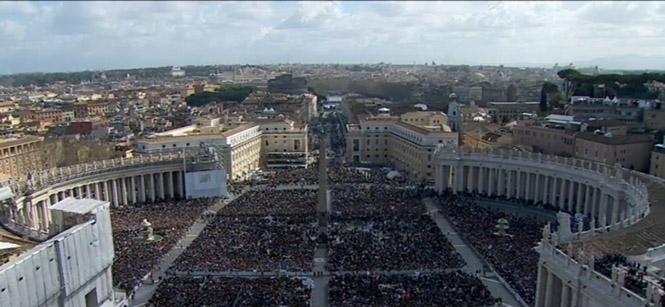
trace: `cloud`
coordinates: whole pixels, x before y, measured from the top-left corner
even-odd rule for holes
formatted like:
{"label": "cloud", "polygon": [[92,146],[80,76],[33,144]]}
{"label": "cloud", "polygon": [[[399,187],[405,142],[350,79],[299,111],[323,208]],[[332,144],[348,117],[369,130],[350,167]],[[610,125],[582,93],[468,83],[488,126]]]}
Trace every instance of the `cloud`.
{"label": "cloud", "polygon": [[405,1],[383,2],[190,2],[0,2],[0,73],[27,71],[69,71],[89,69],[197,64],[296,62],[332,63],[385,62],[399,63],[428,62],[459,64],[500,64],[564,62],[628,54],[656,55],[665,52],[665,28],[658,22],[665,17],[665,4],[658,2],[418,2]]}

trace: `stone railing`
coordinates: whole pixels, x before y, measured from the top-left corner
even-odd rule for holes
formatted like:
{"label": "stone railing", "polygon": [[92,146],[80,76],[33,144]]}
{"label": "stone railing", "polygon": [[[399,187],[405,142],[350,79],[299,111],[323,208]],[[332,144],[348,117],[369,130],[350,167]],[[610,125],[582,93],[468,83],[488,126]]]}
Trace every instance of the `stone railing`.
{"label": "stone railing", "polygon": [[52,185],[75,179],[121,169],[126,168],[130,168],[141,165],[146,165],[166,163],[171,163],[176,160],[193,157],[195,153],[190,153],[174,152],[172,153],[163,153],[146,156],[143,155],[130,158],[120,158],[98,161],[70,166],[55,168],[32,174],[32,179],[24,178],[12,184],[19,184],[18,189],[19,192],[27,189],[36,191]]}
{"label": "stone railing", "polygon": [[[457,159],[461,160],[500,161],[504,163],[520,163],[528,166],[530,164],[536,167],[550,169],[554,171],[565,169],[582,172],[616,194],[623,193],[622,199],[628,203],[628,211],[620,212],[620,225],[626,227],[637,222],[649,213],[649,196],[647,187],[643,182],[633,175],[634,171],[623,169],[619,163],[613,166],[603,163],[580,159],[537,153],[531,153],[511,150],[447,146],[438,145],[433,156],[439,159]],[[586,232],[582,235],[591,235],[591,232]],[[630,175],[627,180],[625,175]]]}
{"label": "stone railing", "polygon": [[573,288],[572,291],[584,293],[584,295],[596,299],[607,300],[610,302],[604,302],[608,306],[644,306],[647,299],[625,288],[621,285],[598,272],[594,270],[592,261],[588,259],[582,259],[581,263],[571,257],[561,250],[557,248],[544,238],[539,244],[537,248],[541,256],[539,260],[549,263],[548,267],[553,268],[556,275],[563,280],[577,280],[576,284],[581,288]]}

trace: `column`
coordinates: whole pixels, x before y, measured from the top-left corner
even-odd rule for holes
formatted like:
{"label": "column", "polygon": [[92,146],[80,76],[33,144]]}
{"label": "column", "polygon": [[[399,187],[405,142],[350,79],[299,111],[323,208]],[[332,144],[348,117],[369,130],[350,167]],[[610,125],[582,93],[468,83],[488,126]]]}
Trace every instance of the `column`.
{"label": "column", "polygon": [[116,179],[114,179],[110,181],[111,183],[111,196],[110,201],[112,201],[112,205],[114,206],[118,206],[119,205],[118,190],[118,183]]}
{"label": "column", "polygon": [[130,186],[131,198],[132,204],[137,203],[137,191],[136,180],[135,176],[131,176],[130,179]]}
{"label": "column", "polygon": [[534,202],[537,203],[541,201],[542,197],[541,197],[543,193],[540,192],[541,181],[541,177],[543,177],[539,174],[534,174],[535,180],[535,188],[533,192],[534,198]]}
{"label": "column", "polygon": [[583,184],[580,182],[577,183],[577,187],[576,204],[576,212],[583,213],[584,213],[583,206],[582,208],[583,198]]}
{"label": "column", "polygon": [[503,169],[496,169],[498,173],[498,190],[497,195],[501,196],[506,194],[505,189],[505,173]]}
{"label": "column", "polygon": [[538,266],[537,285],[535,303],[535,307],[540,307],[540,301],[544,298],[543,296],[543,292],[546,287],[547,287],[545,277],[546,279],[547,273],[547,269],[543,267],[544,266],[539,263],[538,262]]}
{"label": "column", "polygon": [[[568,197],[567,203],[569,210],[573,212],[573,213],[577,213],[576,207],[573,206],[574,203],[577,204],[576,198],[574,193],[574,189],[575,183],[573,180],[568,180],[568,190],[567,199]],[[579,193],[578,196],[576,197],[579,197]]]}
{"label": "column", "polygon": [[87,198],[91,197],[89,195],[85,195],[83,191],[82,186],[75,187],[76,191],[78,198]]}
{"label": "column", "polygon": [[559,202],[558,202],[560,210],[566,210],[566,192],[565,194],[566,188],[566,179],[560,178],[562,179],[556,181],[560,181],[559,192]]}
{"label": "column", "polygon": [[513,170],[509,169],[507,169],[506,172],[506,197],[508,198],[512,198],[514,195],[514,189],[513,174]]}
{"label": "column", "polygon": [[579,307],[578,302],[577,304],[578,298],[578,294],[576,289],[570,289],[572,290],[571,292],[572,296],[571,301],[571,306],[574,307]]}
{"label": "column", "polygon": [[494,177],[494,168],[488,168],[487,171],[487,178],[486,182],[487,186],[487,195],[489,196],[494,194],[494,186],[495,182]]}
{"label": "column", "polygon": [[594,218],[599,222],[600,222],[600,212],[599,207],[601,200],[601,192],[600,188],[594,188],[593,191],[593,196],[592,211],[591,213]]}
{"label": "column", "polygon": [[572,305],[569,303],[570,299],[570,288],[566,283],[562,284],[561,303],[560,307],[568,307]]}
{"label": "column", "polygon": [[165,199],[165,195],[164,178],[164,174],[160,172],[160,173],[155,174],[157,175],[157,188],[158,198],[161,200]]}
{"label": "column", "polygon": [[590,214],[593,201],[591,194],[591,186],[590,186],[586,184],[584,186],[585,191],[584,206],[584,214],[586,215]]}
{"label": "column", "polygon": [[611,196],[609,201],[612,205],[611,223],[608,224],[612,225],[612,226],[616,224],[620,218],[619,217],[619,210],[620,204],[619,199],[615,196]]}
{"label": "column", "polygon": [[548,307],[551,306],[552,299],[552,295],[554,283],[554,275],[553,273],[548,271],[547,274],[547,282],[545,292],[545,298],[544,305]]}
{"label": "column", "polygon": [[49,199],[47,197],[47,199],[41,202],[40,203],[39,209],[41,210],[41,218],[40,220],[41,224],[41,228],[46,231],[48,231],[49,227],[48,210],[49,203]]}
{"label": "column", "polygon": [[173,178],[173,172],[168,172],[167,175],[167,179],[168,195],[170,199],[176,198],[175,197],[174,185]]}
{"label": "column", "polygon": [[599,212],[600,220],[604,220],[605,222],[600,227],[604,227],[608,225],[607,220],[608,195],[607,194],[603,192],[601,195],[601,201],[599,205]]}
{"label": "column", "polygon": [[156,201],[155,181],[154,175],[155,174],[149,174],[148,177],[149,178],[148,182],[147,182],[149,186],[148,189],[149,197],[152,202]]}
{"label": "column", "polygon": [[146,192],[145,175],[139,175],[139,182],[138,197],[140,202],[145,202],[146,200]]}
{"label": "column", "polygon": [[129,193],[127,185],[127,178],[124,178],[124,177],[120,179],[121,193],[121,201],[123,205],[127,205],[129,203],[128,199],[129,197]]}
{"label": "column", "polygon": [[524,182],[525,188],[525,194],[524,198],[528,201],[533,199],[533,194],[531,190],[532,189],[531,182],[533,176],[528,172],[524,172],[521,177],[522,177]]}
{"label": "column", "polygon": [[101,183],[98,182],[94,183],[95,193],[95,195],[96,199],[101,200],[103,200],[101,191],[100,184]]}
{"label": "column", "polygon": [[180,192],[180,197],[184,198],[182,199],[186,198],[186,182],[184,176],[185,175],[184,171],[182,172],[178,172],[177,175],[178,181],[179,179],[178,189]]}

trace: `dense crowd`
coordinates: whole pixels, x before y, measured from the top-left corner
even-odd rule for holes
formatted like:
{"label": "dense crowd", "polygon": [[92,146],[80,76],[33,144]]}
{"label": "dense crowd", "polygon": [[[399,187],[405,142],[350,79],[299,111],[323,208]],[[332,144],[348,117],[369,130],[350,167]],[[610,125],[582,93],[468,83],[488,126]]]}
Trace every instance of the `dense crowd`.
{"label": "dense crowd", "polygon": [[625,277],[623,286],[629,290],[642,296],[646,295],[646,290],[649,283],[643,278],[646,274],[647,268],[646,266],[642,266],[638,263],[629,263],[626,256],[624,255],[613,253],[605,255],[594,263],[594,269],[598,272],[609,278],[612,278],[612,267],[615,265],[625,269],[627,273]]}
{"label": "dense crowd", "polygon": [[431,218],[427,215],[387,215],[373,214],[352,219],[333,218],[329,233],[330,246],[327,267],[331,271],[350,271],[369,270],[373,271],[458,268],[464,266],[464,261]]}
{"label": "dense crowd", "polygon": [[[386,183],[386,175],[378,171],[374,170],[353,168],[354,167],[336,167],[328,166],[327,176],[328,180],[331,184],[348,183]],[[300,183],[309,184],[318,184],[319,172],[319,166],[315,164],[306,169],[299,169],[277,170],[273,178],[270,178],[270,181],[276,184],[296,184]]]}
{"label": "dense crowd", "polygon": [[[457,197],[449,195],[440,199],[442,210],[454,227],[476,250],[482,257],[492,265],[495,269],[528,304],[532,305],[535,300],[535,290],[537,282],[537,270],[538,254],[533,249],[542,236],[542,224],[531,218],[519,217],[515,215],[503,213],[497,210],[476,206],[472,198]],[[507,232],[510,236],[498,236],[493,233],[497,231],[496,226],[498,219],[505,219],[510,223]]]}
{"label": "dense crowd", "polygon": [[263,217],[269,215],[316,215],[316,205],[318,201],[317,190],[313,189],[294,189],[292,190],[275,190],[249,191],[235,199],[218,213],[222,215],[229,216],[259,216]]}
{"label": "dense crowd", "polygon": [[172,268],[177,271],[214,272],[235,271],[260,271],[264,272],[281,270],[300,271],[307,271],[311,268],[316,244],[318,225],[315,213],[316,197],[315,191],[303,189],[279,190],[251,191],[235,200],[220,211],[217,215],[176,261]]}
{"label": "dense crowd", "polygon": [[351,185],[336,186],[332,192],[334,197],[332,202],[334,210],[344,217],[350,216],[358,214],[362,215],[369,214],[421,214],[425,212],[425,207],[422,201],[420,193],[414,189],[403,189],[376,185],[364,187],[360,187]]}
{"label": "dense crowd", "polygon": [[[152,271],[163,259],[164,255],[183,237],[187,230],[202,213],[219,199],[197,199],[191,200],[173,201],[117,207],[112,208],[111,213],[115,255],[115,261],[112,266],[114,283],[127,291],[132,291],[148,273]],[[136,239],[140,234],[140,225],[143,219],[147,219],[151,223],[155,234],[161,236],[162,239],[154,243],[145,243]]]}
{"label": "dense crowd", "polygon": [[346,275],[336,276],[331,279],[329,285],[329,298],[331,307],[342,307],[425,306],[438,306],[445,307],[470,306],[479,307],[496,305],[499,301],[491,296],[488,290],[477,277],[460,271],[453,272],[415,275]]}
{"label": "dense crowd", "polygon": [[283,277],[271,278],[240,278],[212,277],[202,278],[174,277],[163,280],[147,305],[153,307],[187,307],[191,306],[248,307],[264,306],[269,307],[287,306],[292,307],[304,307],[309,306],[311,291],[308,285],[300,279]]}
{"label": "dense crowd", "polygon": [[333,271],[434,269],[455,268],[465,265],[463,260],[430,217],[424,214],[426,209],[417,191],[384,186],[358,187],[348,185],[336,187],[333,191],[333,206],[335,213],[331,217],[328,234],[329,258],[326,264],[327,269]]}

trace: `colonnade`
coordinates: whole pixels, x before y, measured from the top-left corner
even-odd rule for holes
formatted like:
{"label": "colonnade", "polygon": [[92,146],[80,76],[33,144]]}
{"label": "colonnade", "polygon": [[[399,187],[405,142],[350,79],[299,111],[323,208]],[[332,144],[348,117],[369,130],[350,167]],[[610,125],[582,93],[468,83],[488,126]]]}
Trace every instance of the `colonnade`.
{"label": "colonnade", "polygon": [[517,168],[512,168],[502,165],[472,166],[474,165],[440,165],[441,170],[437,175],[441,177],[437,182],[438,191],[450,190],[456,193],[465,192],[478,194],[493,197],[503,196],[507,198],[530,201],[552,205],[563,211],[582,214],[593,217],[599,227],[604,227],[619,223],[624,219],[640,213],[626,202],[621,190],[610,191],[600,182],[594,182],[580,181],[581,178],[563,176],[545,171],[536,173],[534,169],[525,167]]}
{"label": "colonnade", "polygon": [[83,181],[79,184],[71,184],[64,187],[48,190],[45,194],[37,196],[32,199],[25,199],[22,206],[17,209],[12,208],[4,214],[9,214],[9,219],[13,219],[15,224],[25,225],[42,233],[48,233],[50,228],[51,216],[48,208],[52,205],[69,197],[80,198],[91,198],[110,202],[112,206],[124,205],[175,198],[186,198],[185,183],[182,169],[177,171],[153,172],[135,175],[126,175],[118,172],[119,177],[108,179],[97,179],[90,175],[89,181]]}

